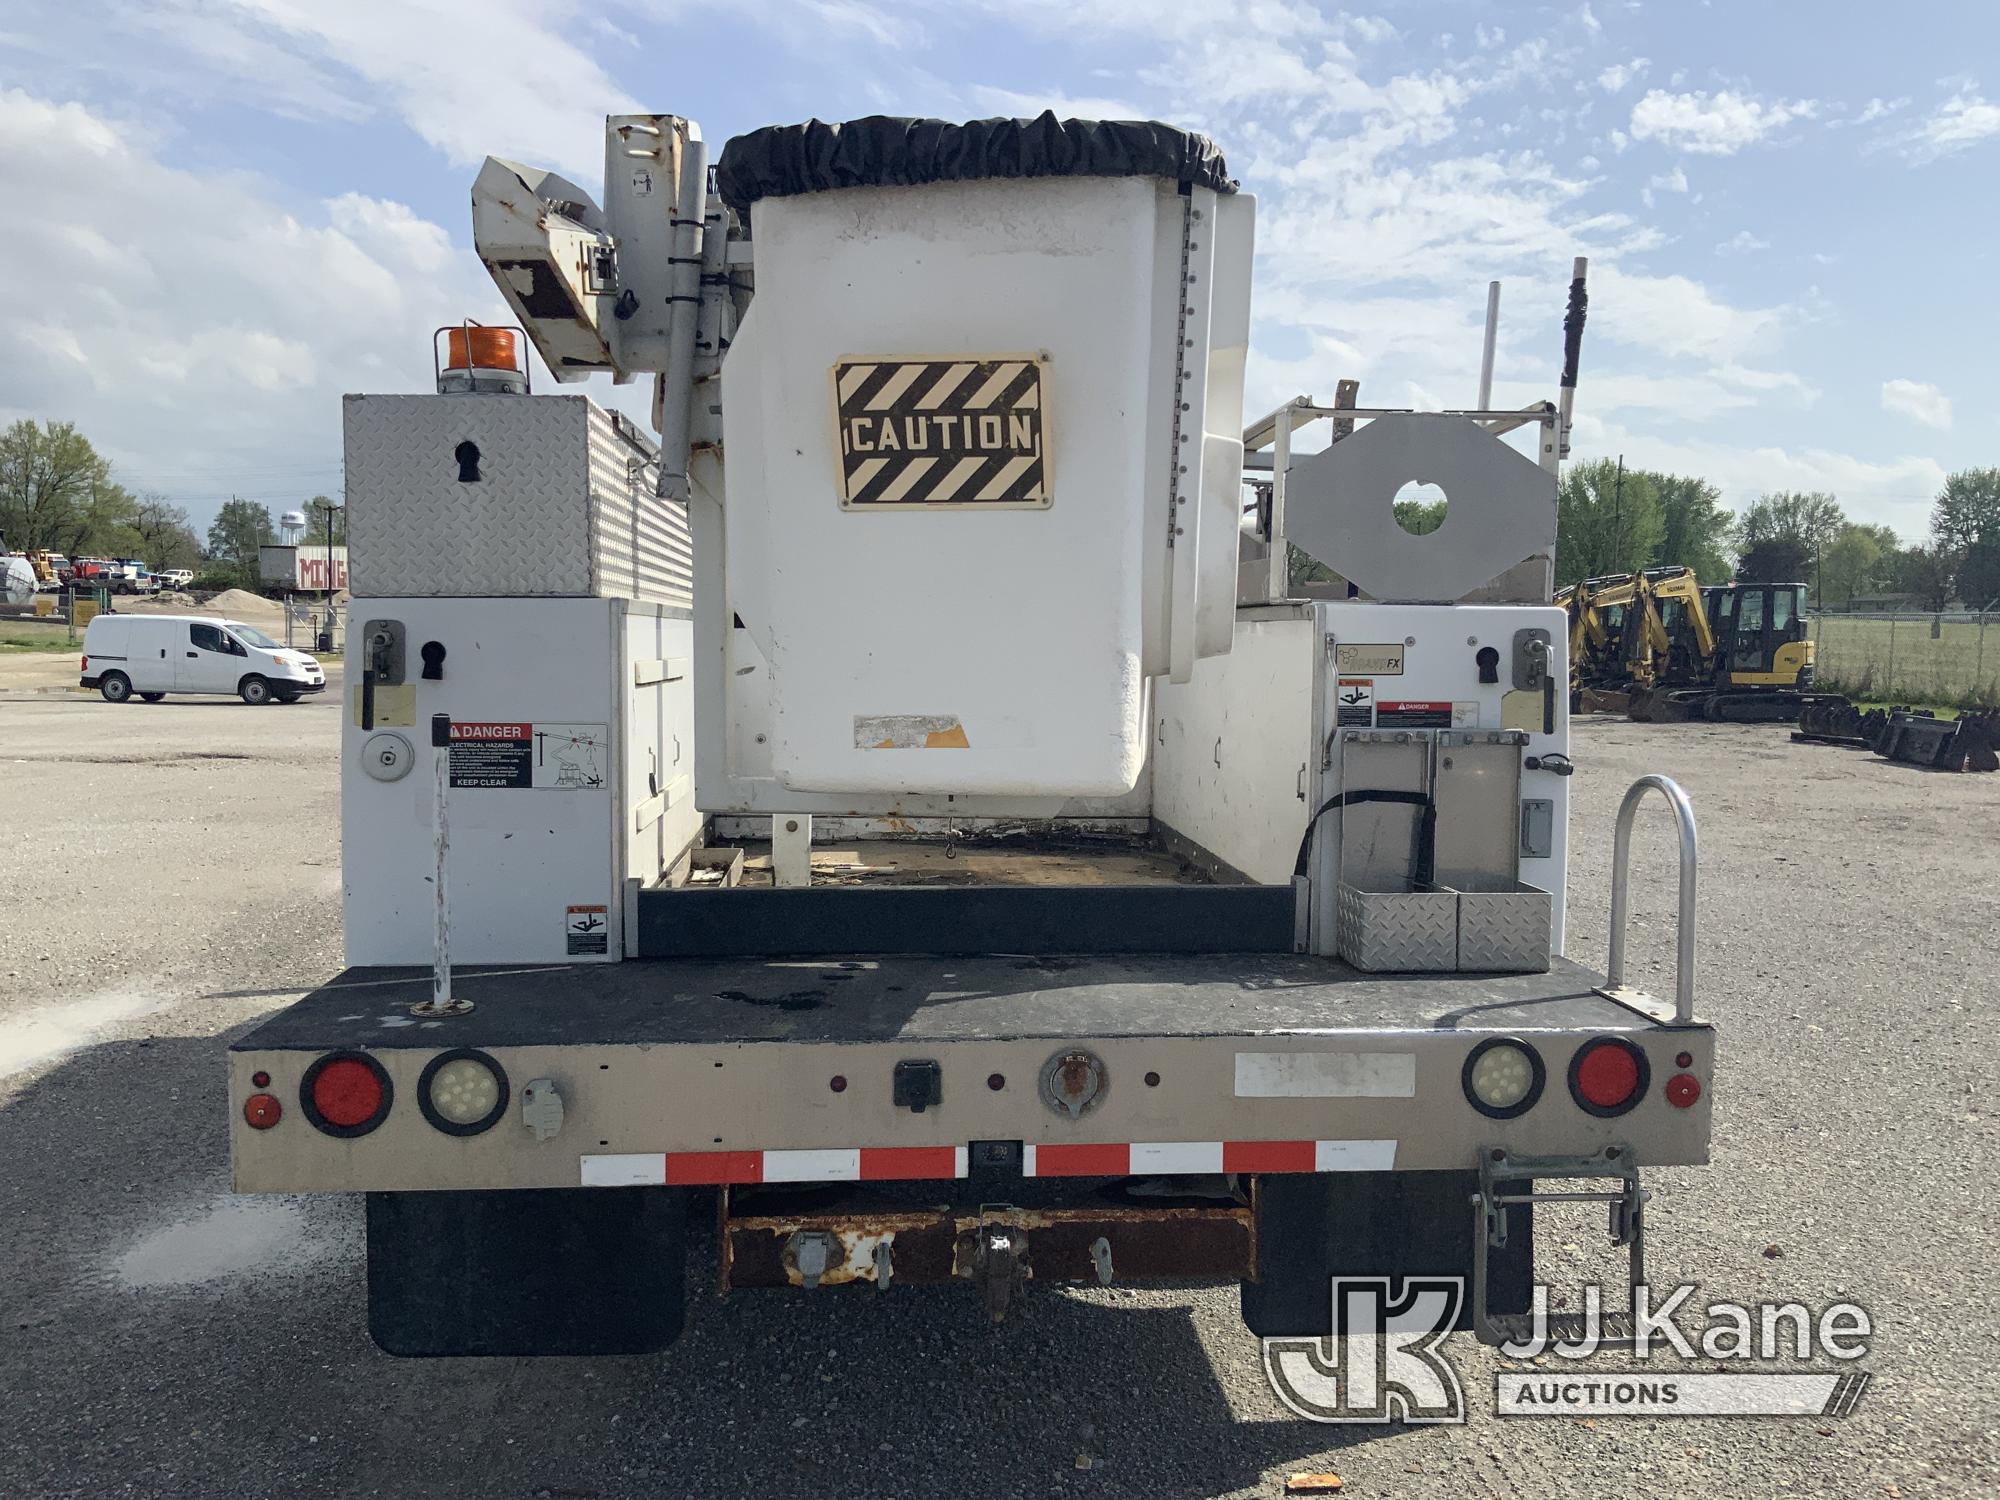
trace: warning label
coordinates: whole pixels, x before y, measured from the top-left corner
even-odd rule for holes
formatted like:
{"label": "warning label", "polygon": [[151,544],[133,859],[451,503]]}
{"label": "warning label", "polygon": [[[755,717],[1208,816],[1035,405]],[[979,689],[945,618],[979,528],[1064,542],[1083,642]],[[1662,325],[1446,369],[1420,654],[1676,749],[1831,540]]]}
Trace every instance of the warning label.
{"label": "warning label", "polygon": [[532,725],[524,723],[453,723],[451,729],[449,768],[452,789],[528,788],[532,786]]}
{"label": "warning label", "polygon": [[1374,682],[1372,678],[1343,678],[1337,680],[1336,725],[1341,728],[1370,728],[1374,722]]}
{"label": "warning label", "polygon": [[607,729],[605,724],[507,723],[454,722],[451,726],[450,786],[465,789],[548,789],[601,790],[606,786],[609,767]]}
{"label": "warning label", "polygon": [[1448,729],[1453,727],[1453,704],[1448,701],[1386,700],[1378,704],[1376,710],[1376,726],[1382,728],[1435,728]]}
{"label": "warning label", "polygon": [[608,954],[608,908],[603,905],[568,905],[566,909],[565,926],[566,952],[570,955]]}
{"label": "warning label", "polygon": [[846,359],[832,368],[840,433],[841,503],[848,509],[955,507],[1043,507],[1051,503],[1043,429],[1043,372],[1038,357],[1025,355],[950,360]]}

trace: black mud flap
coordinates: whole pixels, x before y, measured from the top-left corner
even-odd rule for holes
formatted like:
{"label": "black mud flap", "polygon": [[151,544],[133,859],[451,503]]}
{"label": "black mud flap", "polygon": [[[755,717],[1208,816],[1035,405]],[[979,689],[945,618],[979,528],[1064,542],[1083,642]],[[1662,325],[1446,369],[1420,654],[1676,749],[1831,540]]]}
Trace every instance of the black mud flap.
{"label": "black mud flap", "polygon": [[[1472,1328],[1473,1226],[1472,1197],[1479,1187],[1476,1171],[1261,1175],[1255,1187],[1257,1280],[1241,1282],[1241,1311],[1248,1330],[1261,1337],[1324,1336],[1331,1332],[1331,1278],[1336,1277],[1457,1276],[1465,1284],[1456,1329]],[[1510,1209],[1508,1246],[1489,1253],[1489,1310],[1495,1314],[1528,1311],[1533,1270],[1532,1207],[1523,1204]],[[1508,1190],[1527,1191],[1528,1183],[1502,1185]]]}
{"label": "black mud flap", "polygon": [[367,1195],[367,1264],[370,1336],[386,1353],[405,1357],[639,1354],[662,1350],[679,1335],[684,1321],[685,1191],[663,1187],[431,1192],[372,1192]]}

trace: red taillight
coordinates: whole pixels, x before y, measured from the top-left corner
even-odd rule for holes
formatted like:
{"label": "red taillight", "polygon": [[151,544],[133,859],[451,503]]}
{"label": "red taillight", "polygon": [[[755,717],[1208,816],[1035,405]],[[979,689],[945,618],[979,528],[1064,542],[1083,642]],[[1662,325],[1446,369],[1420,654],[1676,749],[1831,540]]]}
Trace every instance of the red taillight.
{"label": "red taillight", "polygon": [[301,1084],[301,1104],[313,1126],[328,1134],[345,1137],[362,1136],[377,1127],[389,1112],[393,1093],[388,1074],[374,1058],[361,1053],[337,1053],[324,1056],[308,1068]]}
{"label": "red taillight", "polygon": [[1568,1073],[1572,1097],[1585,1111],[1602,1117],[1625,1113],[1644,1095],[1650,1073],[1644,1053],[1630,1043],[1616,1038],[1604,1038],[1586,1044],[1575,1054]]}
{"label": "red taillight", "polygon": [[1702,1088],[1700,1081],[1693,1074],[1679,1073],[1669,1079],[1664,1090],[1667,1102],[1675,1107],[1684,1109],[1692,1107],[1701,1098]]}
{"label": "red taillight", "polygon": [[80,660],[80,673],[87,673],[88,669],[88,655],[83,655]]}
{"label": "red taillight", "polygon": [[258,1093],[250,1096],[245,1100],[243,1112],[246,1123],[254,1129],[264,1130],[276,1126],[282,1115],[282,1106],[276,1097],[268,1093]]}

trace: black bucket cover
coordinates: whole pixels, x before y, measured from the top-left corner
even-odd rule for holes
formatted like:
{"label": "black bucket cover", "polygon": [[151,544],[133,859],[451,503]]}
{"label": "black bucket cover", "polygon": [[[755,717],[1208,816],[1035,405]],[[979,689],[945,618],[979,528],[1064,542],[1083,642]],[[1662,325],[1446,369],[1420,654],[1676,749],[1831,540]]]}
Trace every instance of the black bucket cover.
{"label": "black bucket cover", "polygon": [[835,125],[815,120],[796,125],[766,127],[728,141],[717,165],[717,189],[728,206],[745,213],[756,200],[853,187],[1070,176],[1155,177],[1230,193],[1236,189],[1219,149],[1208,137],[1157,122],[1062,120],[1049,111],[1031,120],[997,118],[958,124],[937,120],[874,116]]}

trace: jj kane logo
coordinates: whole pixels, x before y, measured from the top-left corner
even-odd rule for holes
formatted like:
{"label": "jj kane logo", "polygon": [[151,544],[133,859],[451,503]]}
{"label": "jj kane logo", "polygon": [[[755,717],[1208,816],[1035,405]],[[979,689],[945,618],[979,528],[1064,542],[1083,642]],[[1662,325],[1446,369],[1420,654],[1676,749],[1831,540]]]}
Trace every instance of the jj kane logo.
{"label": "jj kane logo", "polygon": [[[1502,1372],[1495,1376],[1495,1414],[1505,1417],[1580,1415],[1847,1416],[1856,1408],[1872,1376],[1850,1365],[1867,1354],[1873,1325],[1866,1311],[1850,1301],[1830,1304],[1816,1314],[1802,1303],[1709,1303],[1699,1328],[1682,1322],[1695,1288],[1682,1285],[1657,1301],[1648,1285],[1633,1286],[1629,1308],[1607,1317],[1601,1288],[1586,1286],[1581,1316],[1553,1319],[1546,1285],[1535,1287],[1525,1338],[1498,1346],[1507,1360],[1572,1362],[1615,1348],[1641,1360],[1706,1360],[1729,1368],[1693,1371],[1659,1368],[1608,1371],[1553,1368]],[[1322,1423],[1463,1423],[1468,1409],[1458,1372],[1442,1346],[1465,1307],[1463,1278],[1335,1278],[1331,1282],[1330,1334],[1322,1338],[1266,1338],[1262,1348],[1267,1379],[1283,1404],[1302,1417]],[[1811,1362],[1823,1356],[1847,1368],[1776,1371],[1745,1366]],[[1557,1324],[1575,1337],[1555,1337]]]}

